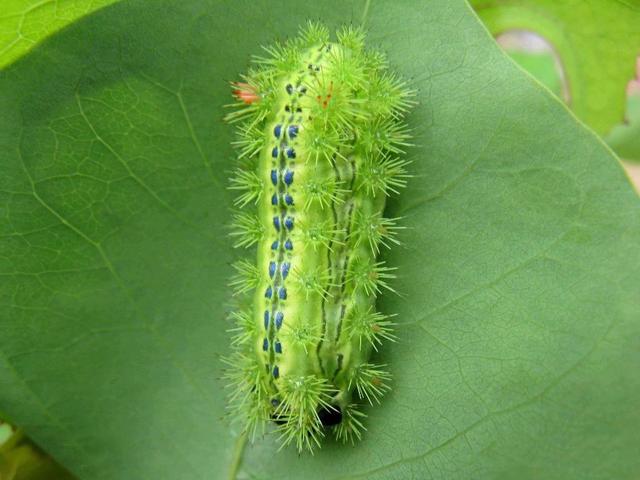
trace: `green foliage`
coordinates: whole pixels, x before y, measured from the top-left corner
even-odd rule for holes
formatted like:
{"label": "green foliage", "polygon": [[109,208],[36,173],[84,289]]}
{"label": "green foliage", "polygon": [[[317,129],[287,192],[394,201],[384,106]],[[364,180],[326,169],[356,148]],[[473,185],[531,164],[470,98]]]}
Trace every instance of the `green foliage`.
{"label": "green foliage", "polygon": [[510,51],[506,50],[509,55],[518,65],[531,74],[557,96],[561,98],[562,92],[562,80],[560,76],[560,72],[557,71],[555,61],[552,53],[531,53],[514,50]]}
{"label": "green foliage", "polygon": [[5,480],[73,480],[72,475],[34,445],[21,431],[0,419],[0,479]]}
{"label": "green foliage", "polygon": [[360,22],[366,1],[292,2],[159,1],[125,1],[84,19],[43,43],[0,74],[0,407],[39,444],[83,480],[255,478],[260,479],[415,478],[634,479],[640,469],[639,445],[639,355],[640,204],[613,155],[560,104],[507,60],[463,1],[370,2],[367,42],[387,52],[391,67],[408,79],[418,105],[411,114],[415,146],[407,149],[411,177],[401,198],[388,206],[389,217],[403,217],[402,246],[385,256],[400,272],[394,286],[402,296],[384,294],[378,308],[384,314],[395,312],[397,342],[385,344],[376,360],[393,371],[392,391],[381,403],[349,418],[363,438],[353,446],[328,442],[311,457],[267,439],[245,448],[225,418],[225,403],[218,356],[228,354],[231,326],[223,321],[230,295],[225,286],[236,253],[225,234],[234,195],[228,189],[233,157],[230,131],[221,121],[229,95],[228,81],[244,71],[257,45],[294,34],[308,18],[322,18],[332,29],[346,21]]}
{"label": "green foliage", "polygon": [[69,24],[98,9],[116,2],[117,0],[2,0],[0,15],[0,68],[6,66],[26,53],[45,38]]}
{"label": "green foliage", "polygon": [[606,138],[607,142],[616,153],[623,159],[640,162],[640,90],[637,93],[629,95],[627,102],[626,118],[624,123],[615,127]]}
{"label": "green foliage", "polygon": [[640,2],[636,0],[625,1],[595,0],[576,2],[566,2],[550,0],[471,0],[472,5],[492,33],[497,34],[511,30],[530,30],[547,39],[559,56],[568,82],[571,110],[599,134],[604,135],[623,120],[625,101],[625,86],[634,75],[636,57],[640,54]]}

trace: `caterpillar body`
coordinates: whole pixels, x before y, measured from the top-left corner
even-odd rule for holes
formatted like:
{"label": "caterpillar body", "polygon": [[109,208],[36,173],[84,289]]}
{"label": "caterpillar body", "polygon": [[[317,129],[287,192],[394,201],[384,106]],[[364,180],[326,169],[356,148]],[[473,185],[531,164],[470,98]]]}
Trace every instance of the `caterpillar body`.
{"label": "caterpillar body", "polygon": [[232,313],[234,351],[227,361],[226,377],[231,388],[230,407],[241,415],[251,436],[269,420],[275,421],[283,444],[294,443],[299,450],[315,448],[329,428],[344,442],[360,439],[365,415],[358,406],[361,402],[376,403],[389,388],[390,375],[383,366],[370,363],[369,356],[385,339],[394,340],[391,319],[375,310],[376,296],[384,289],[389,290],[394,269],[377,259],[381,249],[398,243],[396,219],[383,217],[386,198],[407,184],[406,161],[399,158],[411,137],[403,118],[412,104],[412,92],[388,69],[384,54],[364,48],[364,33],[360,28],[346,27],[337,32],[337,41],[330,41],[328,30],[320,24],[308,23],[297,38],[265,48],[266,56],[254,57],[254,65],[241,82],[232,83],[236,109],[225,118],[238,126],[239,166],[229,188],[238,192],[235,205],[257,209],[254,214],[241,211],[234,216],[231,234],[236,247],[257,247],[256,261],[240,260],[230,284],[239,303]]}

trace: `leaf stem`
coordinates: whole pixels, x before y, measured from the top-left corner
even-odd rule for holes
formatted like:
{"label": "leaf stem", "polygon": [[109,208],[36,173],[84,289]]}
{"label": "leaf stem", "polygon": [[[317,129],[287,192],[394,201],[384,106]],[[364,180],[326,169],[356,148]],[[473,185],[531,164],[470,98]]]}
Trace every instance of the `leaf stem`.
{"label": "leaf stem", "polygon": [[366,1],[363,13],[361,19],[361,23],[363,27],[366,25],[366,21],[368,14],[371,2],[371,0],[366,0]]}
{"label": "leaf stem", "polygon": [[247,432],[245,431],[237,438],[234,449],[234,452],[229,472],[228,480],[235,480],[242,460],[244,448],[246,444],[247,438]]}

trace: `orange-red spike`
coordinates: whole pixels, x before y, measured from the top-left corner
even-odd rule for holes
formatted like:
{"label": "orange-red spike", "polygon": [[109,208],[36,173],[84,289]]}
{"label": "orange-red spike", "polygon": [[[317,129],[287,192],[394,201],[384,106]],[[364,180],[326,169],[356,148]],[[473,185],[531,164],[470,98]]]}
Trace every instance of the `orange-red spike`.
{"label": "orange-red spike", "polygon": [[260,100],[260,96],[254,87],[247,83],[243,82],[233,82],[232,85],[237,88],[233,89],[233,95],[238,99],[243,101],[246,104],[251,104]]}

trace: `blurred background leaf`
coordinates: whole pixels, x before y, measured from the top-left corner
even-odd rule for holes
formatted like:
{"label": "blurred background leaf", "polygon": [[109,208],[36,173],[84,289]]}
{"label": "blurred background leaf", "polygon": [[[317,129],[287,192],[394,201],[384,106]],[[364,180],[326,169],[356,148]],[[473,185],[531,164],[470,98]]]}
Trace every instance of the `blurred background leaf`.
{"label": "blurred background leaf", "polygon": [[[640,55],[640,0],[621,1],[603,0],[567,1],[560,2],[553,0],[470,0],[480,17],[494,36],[500,38],[511,32],[534,32],[548,42],[552,51],[543,55],[538,52],[533,52],[524,44],[517,46],[512,43],[505,45],[507,51],[517,63],[566,101],[575,114],[603,137],[622,158],[640,162],[638,145],[640,134],[640,122],[636,120],[633,111],[637,102],[626,97],[627,85],[636,75],[636,63]],[[557,91],[557,81],[565,84],[565,90],[559,95]],[[541,57],[555,57],[556,63],[542,61]],[[626,118],[632,125],[624,123]]]}
{"label": "blurred background leaf", "polygon": [[114,3],[119,0],[2,0],[0,4],[0,69],[26,53],[38,43],[48,36],[81,17],[104,6]]}
{"label": "blurred background leaf", "polygon": [[25,437],[22,432],[4,421],[0,420],[0,480],[74,480],[73,476]]}
{"label": "blurred background leaf", "polygon": [[530,53],[519,50],[513,50],[508,52],[511,58],[519,65],[534,76],[544,85],[556,95],[562,97],[562,80],[556,69],[555,59],[552,53],[548,52],[532,52]]}
{"label": "blurred background leaf", "polygon": [[625,159],[640,161],[640,92],[630,94],[627,101],[627,116],[624,123],[615,127],[606,138],[607,143],[615,150],[618,155]]}

